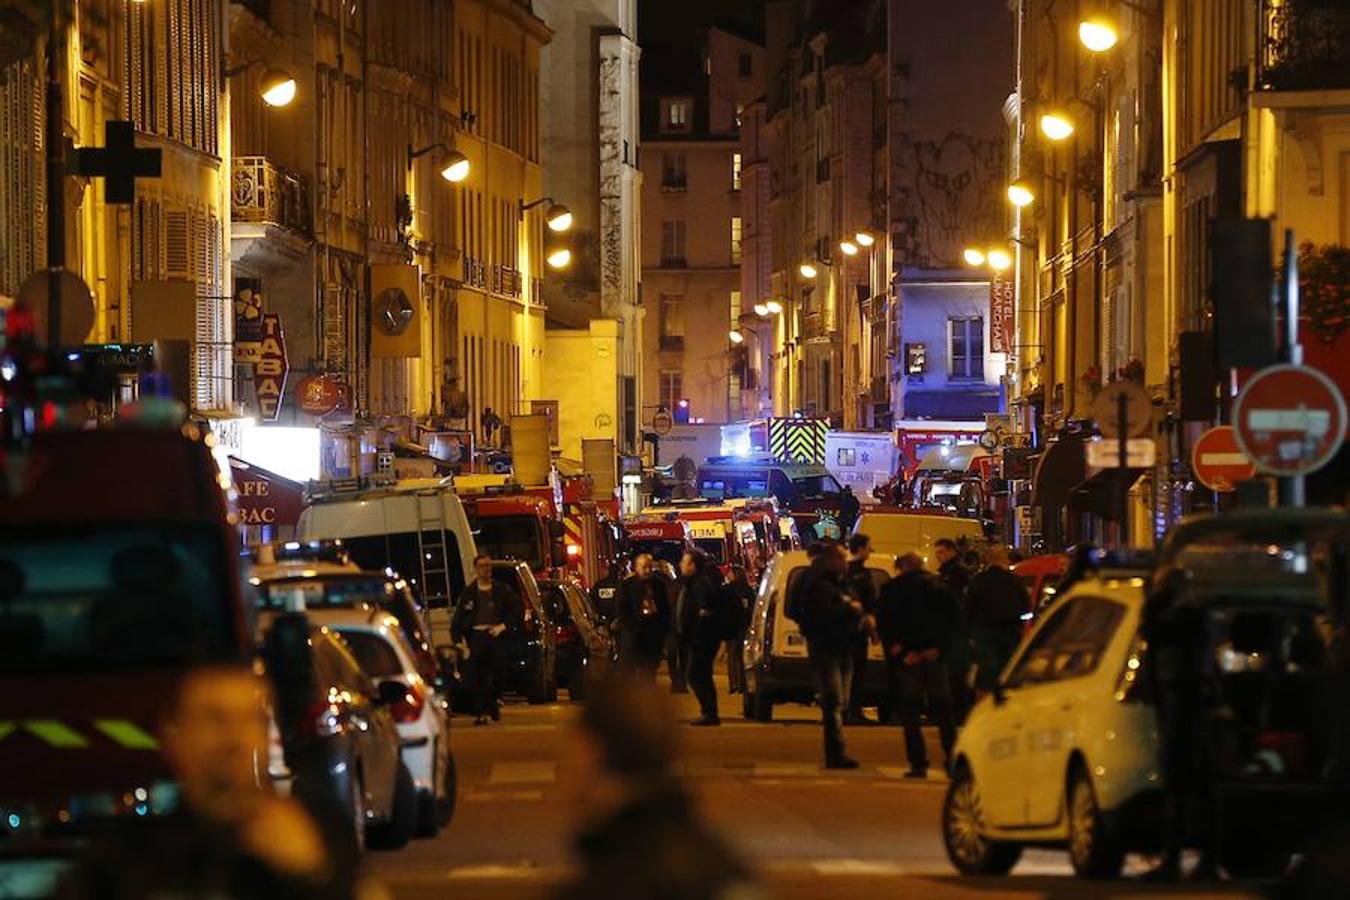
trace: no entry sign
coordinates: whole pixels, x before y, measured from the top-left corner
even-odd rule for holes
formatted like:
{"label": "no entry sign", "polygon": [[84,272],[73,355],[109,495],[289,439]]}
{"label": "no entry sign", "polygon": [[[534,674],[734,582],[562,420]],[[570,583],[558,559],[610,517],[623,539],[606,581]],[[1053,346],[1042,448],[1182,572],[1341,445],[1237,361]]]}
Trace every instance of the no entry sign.
{"label": "no entry sign", "polygon": [[1239,446],[1234,429],[1230,426],[1219,426],[1208,430],[1198,439],[1192,450],[1191,459],[1192,469],[1197,479],[1209,489],[1220,492],[1234,492],[1238,482],[1250,479],[1255,475],[1256,468],[1252,460]]}
{"label": "no entry sign", "polygon": [[1272,475],[1288,477],[1308,474],[1324,466],[1338,451],[1345,435],[1347,419],[1346,404],[1337,386],[1319,371],[1303,366],[1284,364],[1261,369],[1245,386],[1235,402],[1234,419],[1238,445],[1252,460],[1258,470]]}

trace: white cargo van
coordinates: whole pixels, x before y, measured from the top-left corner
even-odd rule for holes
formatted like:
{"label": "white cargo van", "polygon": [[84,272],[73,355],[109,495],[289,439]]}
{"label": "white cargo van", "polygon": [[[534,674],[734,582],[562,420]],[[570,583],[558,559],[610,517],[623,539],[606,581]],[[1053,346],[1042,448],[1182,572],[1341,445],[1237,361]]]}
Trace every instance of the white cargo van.
{"label": "white cargo van", "polygon": [[371,485],[356,481],[336,484],[311,497],[310,504],[301,513],[297,527],[298,540],[341,539],[353,560],[363,569],[393,568],[413,585],[427,609],[434,646],[449,646],[450,608],[464,588],[477,549],[461,501],[451,486],[434,483]]}
{"label": "white cargo van", "polygon": [[854,528],[854,533],[866,534],[870,539],[874,553],[891,558],[914,551],[924,558],[927,569],[936,570],[938,564],[933,553],[934,542],[944,537],[958,543],[963,538],[976,546],[982,546],[986,539],[981,520],[941,515],[900,512],[881,512],[863,511]]}

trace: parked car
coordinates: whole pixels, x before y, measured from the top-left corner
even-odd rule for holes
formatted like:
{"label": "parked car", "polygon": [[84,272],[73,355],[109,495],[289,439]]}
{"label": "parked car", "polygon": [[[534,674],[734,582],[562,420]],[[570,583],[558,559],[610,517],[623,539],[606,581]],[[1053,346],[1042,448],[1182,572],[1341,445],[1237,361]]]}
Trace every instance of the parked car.
{"label": "parked car", "polygon": [[407,580],[389,569],[366,571],[345,557],[331,552],[334,545],[341,550],[341,542],[316,542],[314,557],[301,555],[294,542],[279,547],[282,553],[274,556],[261,547],[254,555],[255,562],[250,581],[255,586],[259,611],[346,609],[379,609],[396,617],[414,655],[418,673],[431,684],[438,679],[438,665],[432,649],[427,619]]}
{"label": "parked car", "polygon": [[[1344,659],[1336,657],[1335,634],[1345,628],[1350,587],[1344,562],[1350,539],[1350,520],[1343,511],[1290,509],[1241,511],[1188,520],[1173,530],[1156,571],[1116,569],[1082,574],[1047,608],[1013,656],[995,692],[974,707],[958,740],[942,821],[948,858],[964,874],[1005,873],[1014,867],[1024,846],[1065,846],[1075,871],[1085,877],[1115,877],[1127,852],[1157,852],[1167,809],[1161,762],[1164,740],[1181,740],[1201,758],[1211,780],[1207,792],[1219,810],[1221,862],[1232,876],[1276,875],[1350,804],[1350,790],[1337,760],[1339,738],[1327,726],[1328,712],[1349,706]],[[1182,649],[1204,683],[1205,709],[1196,711],[1207,739],[1161,734],[1155,691],[1158,643],[1145,640],[1152,626],[1179,615],[1198,623],[1186,631],[1200,644]]]}
{"label": "parked car", "polygon": [[554,624],[558,655],[557,666],[559,684],[567,688],[571,699],[577,701],[584,698],[589,679],[608,670],[616,656],[616,643],[607,626],[602,622],[587,593],[575,581],[568,579],[545,579],[539,581],[542,600]]}
{"label": "parked car", "polygon": [[[743,656],[747,684],[742,698],[744,718],[770,722],[775,704],[787,702],[813,703],[816,693],[816,680],[807,655],[807,645],[797,626],[784,612],[786,596],[811,565],[806,550],[782,551],[772,558],[761,582],[746,634]],[[885,666],[881,648],[874,644],[869,647],[868,666],[861,678],[855,673],[854,685],[862,692],[864,703],[884,706],[887,698]],[[878,589],[893,575],[882,566],[881,557],[873,556],[869,571]]]}
{"label": "parked car", "polygon": [[415,656],[397,621],[388,614],[350,610],[325,611],[317,615],[340,634],[365,672],[384,690],[390,685],[399,685],[405,692],[389,706],[401,740],[403,761],[412,775],[417,794],[417,837],[432,837],[449,822],[455,809],[457,785],[455,762],[450,741],[450,721],[448,705],[419,672]]}
{"label": "parked car", "polygon": [[403,691],[377,686],[363,669],[342,637],[330,627],[313,625],[303,613],[289,612],[267,617],[263,627],[263,656],[274,685],[272,740],[267,770],[272,781],[317,809],[344,809],[352,826],[351,841],[356,848],[397,849],[408,843],[416,824],[416,799],[413,777],[401,757],[401,741],[395,720],[394,705],[402,700]]}
{"label": "parked car", "polygon": [[493,577],[509,585],[524,603],[524,627],[520,633],[507,635],[505,688],[524,695],[531,704],[556,702],[558,686],[558,652],[555,625],[541,597],[538,583],[527,563],[513,560],[493,560]]}
{"label": "parked car", "polygon": [[1027,589],[1031,602],[1031,607],[1026,617],[1029,622],[1049,605],[1055,598],[1069,565],[1069,557],[1065,554],[1046,554],[1028,558],[1015,564],[1011,569]]}

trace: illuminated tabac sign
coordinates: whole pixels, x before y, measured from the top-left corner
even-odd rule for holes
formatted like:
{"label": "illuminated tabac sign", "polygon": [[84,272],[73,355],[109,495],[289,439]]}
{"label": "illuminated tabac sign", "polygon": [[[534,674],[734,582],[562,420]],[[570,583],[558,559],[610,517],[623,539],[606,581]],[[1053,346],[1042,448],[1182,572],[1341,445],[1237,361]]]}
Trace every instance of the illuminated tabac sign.
{"label": "illuminated tabac sign", "polygon": [[284,394],[285,384],[289,368],[283,332],[278,314],[269,313],[262,316],[262,338],[254,368],[255,387],[259,405],[260,418],[265,421],[274,421],[278,418]]}

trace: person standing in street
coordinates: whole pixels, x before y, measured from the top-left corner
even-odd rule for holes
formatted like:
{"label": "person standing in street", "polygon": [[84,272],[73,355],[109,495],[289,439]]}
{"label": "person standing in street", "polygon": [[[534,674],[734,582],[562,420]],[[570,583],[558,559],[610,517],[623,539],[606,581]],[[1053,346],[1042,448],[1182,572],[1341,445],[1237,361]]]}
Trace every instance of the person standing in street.
{"label": "person standing in street", "polygon": [[580,856],[575,873],[551,895],[558,900],[757,900],[763,896],[748,865],[705,822],[674,769],[679,737],[670,700],[647,681],[619,674],[599,682],[587,699],[576,726],[568,730],[564,756],[565,782],[575,794],[570,808],[579,809],[582,819],[575,845]]}
{"label": "person standing in street", "polygon": [[921,720],[925,708],[938,728],[945,762],[949,767],[956,733],[949,682],[944,655],[959,621],[959,611],[954,597],[942,581],[924,568],[923,559],[917,553],[906,553],[897,560],[898,575],[883,587],[878,605],[877,624],[886,657],[888,681],[892,704],[900,713],[909,765],[906,778],[927,778],[929,759],[921,728]]}
{"label": "person standing in street", "polygon": [[755,592],[743,565],[732,566],[731,575],[724,587],[730,606],[727,614],[734,618],[729,622],[732,632],[726,643],[729,692],[734,694],[744,692],[745,676],[743,664],[743,650],[745,637],[755,599]]}
{"label": "person standing in street", "polygon": [[618,559],[610,561],[606,576],[597,581],[591,590],[591,599],[594,608],[604,624],[612,627],[620,615],[619,604],[620,587],[624,580],[623,567]]}
{"label": "person standing in street", "polygon": [[861,511],[861,504],[854,492],[851,485],[845,485],[840,495],[838,524],[842,534],[849,534],[857,521]]}
{"label": "person standing in street", "polygon": [[941,538],[934,542],[934,554],[938,563],[937,575],[948,589],[957,605],[959,619],[952,633],[952,641],[945,651],[950,690],[954,712],[958,724],[963,722],[973,704],[973,697],[969,677],[972,666],[971,642],[965,610],[965,598],[970,579],[970,571],[961,563],[961,555],[955,542],[947,538]]}
{"label": "person standing in street", "polygon": [[847,582],[849,595],[861,605],[863,612],[861,627],[853,642],[852,654],[853,664],[853,677],[844,719],[844,725],[861,725],[872,724],[863,711],[862,697],[866,681],[869,645],[875,633],[875,617],[877,597],[877,589],[868,565],[872,550],[870,538],[866,535],[858,533],[851,536],[848,542],[848,563]]}
{"label": "person standing in street", "polygon": [[1025,614],[1030,610],[1030,599],[1027,590],[1010,570],[1006,548],[1001,545],[992,545],[986,550],[986,566],[970,580],[966,596],[966,620],[970,631],[972,652],[976,669],[976,688],[982,692],[990,693],[1021,639]]}
{"label": "person standing in street", "polygon": [[681,644],[688,650],[688,684],[698,700],[702,716],[691,724],[699,726],[720,726],[713,669],[718,650],[725,636],[724,617],[720,615],[721,585],[714,580],[706,554],[698,550],[689,550],[681,559],[681,578],[677,607],[679,614],[677,623]]}
{"label": "person standing in street", "polygon": [[504,645],[509,635],[519,634],[523,627],[524,606],[522,600],[510,586],[492,577],[492,559],[486,554],[479,553],[474,562],[476,578],[460,595],[451,626],[452,637],[457,641],[466,641],[469,647],[470,688],[477,725],[485,724],[490,716],[494,721],[500,719],[500,678],[504,665]]}
{"label": "person standing in street", "polygon": [[636,673],[650,680],[654,678],[671,625],[671,603],[666,579],[654,573],[653,559],[650,554],[642,553],[634,559],[633,574],[622,582],[618,594],[616,627],[619,641],[619,663],[625,670]]}
{"label": "person standing in street", "polygon": [[846,588],[847,560],[842,545],[832,542],[821,547],[806,572],[799,580],[793,596],[788,598],[788,614],[794,618],[807,642],[808,654],[817,678],[824,736],[825,767],[831,769],[855,769],[860,764],[846,754],[842,726],[842,712],[850,692],[853,673],[853,647],[863,619],[862,605],[848,595]]}

